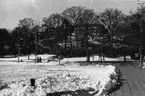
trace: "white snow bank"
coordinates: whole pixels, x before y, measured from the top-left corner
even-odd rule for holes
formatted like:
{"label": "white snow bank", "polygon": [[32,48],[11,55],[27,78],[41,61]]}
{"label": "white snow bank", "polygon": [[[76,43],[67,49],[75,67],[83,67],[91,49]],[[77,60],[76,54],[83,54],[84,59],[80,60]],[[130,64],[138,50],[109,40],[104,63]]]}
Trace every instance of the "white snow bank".
{"label": "white snow bank", "polygon": [[[98,67],[98,66],[93,67],[93,68],[89,66],[87,67],[81,67],[77,68],[77,69],[72,67],[70,68],[64,68],[67,69],[62,72],[58,73],[47,74],[44,76],[36,79],[36,88],[33,88],[30,84],[29,80],[21,81],[22,82],[13,83],[9,85],[9,88],[1,90],[0,92],[0,96],[45,96],[49,93],[67,91],[86,90],[90,88],[93,88],[95,93],[96,92],[97,92],[96,96],[100,96],[102,94],[106,94],[109,89],[113,86],[114,86],[116,82],[115,78],[113,78],[112,80],[111,75],[112,75],[115,77],[117,76],[115,67],[111,65],[107,66],[102,66]],[[74,70],[74,69],[78,71],[76,72],[70,72],[70,70]],[[81,96],[83,96],[82,94]]]}

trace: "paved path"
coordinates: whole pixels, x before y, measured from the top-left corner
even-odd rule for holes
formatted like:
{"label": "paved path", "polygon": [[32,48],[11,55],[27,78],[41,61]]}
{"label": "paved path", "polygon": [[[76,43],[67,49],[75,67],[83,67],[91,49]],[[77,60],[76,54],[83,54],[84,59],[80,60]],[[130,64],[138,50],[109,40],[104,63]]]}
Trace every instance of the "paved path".
{"label": "paved path", "polygon": [[143,69],[131,66],[127,66],[129,67],[119,67],[122,73],[123,84],[120,89],[116,91],[113,95],[114,96],[145,96],[145,69]]}

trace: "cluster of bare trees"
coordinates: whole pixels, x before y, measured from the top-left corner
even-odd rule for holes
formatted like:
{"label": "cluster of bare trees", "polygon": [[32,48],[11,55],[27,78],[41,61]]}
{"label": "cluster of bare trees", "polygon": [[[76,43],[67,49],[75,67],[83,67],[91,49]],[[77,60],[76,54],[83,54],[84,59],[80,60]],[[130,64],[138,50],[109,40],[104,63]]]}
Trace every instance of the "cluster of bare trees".
{"label": "cluster of bare trees", "polygon": [[[109,51],[111,55],[115,55],[120,53],[117,52],[123,53],[121,54],[124,55],[124,59],[126,59],[125,56],[128,55],[127,52],[132,51],[138,51],[140,54],[141,65],[142,65],[144,52],[145,42],[144,43],[145,37],[144,39],[145,17],[145,9],[144,5],[140,5],[143,7],[137,8],[137,11],[133,12],[132,12],[128,15],[126,15],[119,10],[117,9],[107,8],[104,12],[98,13],[97,13],[92,9],[88,9],[84,7],[80,6],[75,6],[65,9],[63,12],[59,13],[51,14],[50,16],[42,18],[42,22],[37,22],[33,20],[30,18],[25,18],[19,21],[19,23],[17,27],[12,30],[9,35],[11,39],[8,43],[4,43],[0,47],[4,49],[7,45],[7,51],[9,48],[11,54],[24,54],[39,53],[46,49],[49,53],[62,54],[66,56],[71,56],[71,55],[75,56],[74,54],[84,53],[87,57],[87,61],[90,61],[90,56],[93,52],[93,54],[97,54],[97,52],[100,54],[108,54],[107,52],[105,53],[105,51]],[[7,41],[5,40],[0,40],[0,43]],[[115,53],[114,50],[118,50]],[[98,52],[101,51],[101,53]]]}

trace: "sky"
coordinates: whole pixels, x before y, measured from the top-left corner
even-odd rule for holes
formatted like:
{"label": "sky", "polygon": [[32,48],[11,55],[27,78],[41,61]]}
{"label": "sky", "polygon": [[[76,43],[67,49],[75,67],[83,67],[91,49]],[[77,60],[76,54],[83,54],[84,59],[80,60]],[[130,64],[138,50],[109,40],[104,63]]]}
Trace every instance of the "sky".
{"label": "sky", "polygon": [[[107,8],[116,8],[122,11],[123,13],[128,14],[129,14],[130,10],[135,11],[138,5],[137,4],[137,0],[0,0],[0,28],[3,28],[12,29],[17,26],[20,19],[27,18],[31,18],[38,21],[41,21],[43,17],[47,17],[51,14],[56,13],[60,13],[65,10],[65,9],[69,7],[74,6],[80,5],[85,7],[87,8],[94,9],[96,13],[97,12],[102,12]],[[140,2],[145,2],[145,0],[140,0]]]}

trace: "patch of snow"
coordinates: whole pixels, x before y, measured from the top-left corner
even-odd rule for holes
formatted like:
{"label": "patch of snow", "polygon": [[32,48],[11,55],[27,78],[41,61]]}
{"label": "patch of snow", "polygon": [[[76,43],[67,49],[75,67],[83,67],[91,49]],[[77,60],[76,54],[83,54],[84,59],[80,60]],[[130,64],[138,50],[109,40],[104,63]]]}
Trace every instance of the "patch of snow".
{"label": "patch of snow", "polygon": [[[29,54],[30,60],[28,60],[28,56],[19,56],[19,59],[25,61],[31,61],[35,59],[35,54],[31,54],[30,56]],[[56,56],[52,54],[38,54],[37,56],[41,57],[41,59],[47,59],[53,56]],[[7,61],[18,61],[18,57],[13,57],[15,58],[0,58],[0,60]]]}
{"label": "patch of snow", "polygon": [[145,68],[145,62],[143,62],[143,67],[141,68]]}
{"label": "patch of snow", "polygon": [[[86,57],[74,57],[72,58],[66,58],[62,59],[63,62],[68,61],[72,62],[81,61],[86,61]],[[33,54],[29,56],[30,58],[30,60],[28,60],[28,56],[20,56],[19,59],[25,61],[29,61],[29,62],[35,59],[35,55]],[[41,59],[45,60],[49,60],[47,59],[52,57],[56,55],[51,54],[38,54],[37,56],[41,57]],[[105,57],[105,61],[118,61],[123,60],[123,57],[113,58],[111,58]],[[14,58],[0,58],[1,62],[2,60],[5,61],[18,61],[18,57]],[[94,54],[94,59],[91,55],[90,57],[90,60],[93,61],[98,61],[99,60],[99,56],[95,55]],[[128,55],[127,58],[129,58]]]}
{"label": "patch of snow", "polygon": [[[82,67],[70,66],[64,67],[65,70],[58,73],[50,73],[36,79],[36,88],[34,88],[31,86],[30,85],[30,80],[21,81],[19,82],[13,83],[9,85],[9,88],[4,89],[0,91],[0,96],[24,96],[46,96],[47,93],[59,92],[66,91],[74,91],[82,89],[87,90],[88,88],[92,88],[97,92],[96,96],[99,96],[108,92],[106,91],[109,90],[116,82],[109,76],[113,75],[116,76],[116,67],[112,66],[113,65],[109,65],[107,66],[95,66],[91,67],[91,66]],[[77,72],[72,72],[70,71],[74,70]]]}

